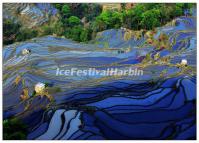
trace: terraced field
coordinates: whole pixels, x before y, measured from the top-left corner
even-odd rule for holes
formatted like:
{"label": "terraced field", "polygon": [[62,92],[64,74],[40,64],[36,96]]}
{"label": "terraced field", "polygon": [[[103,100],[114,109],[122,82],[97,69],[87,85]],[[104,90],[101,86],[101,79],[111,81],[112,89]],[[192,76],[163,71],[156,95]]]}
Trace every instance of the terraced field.
{"label": "terraced field", "polygon": [[36,4],[22,3],[17,3],[19,4],[13,3],[4,3],[3,6],[4,10],[3,11],[3,17],[6,18],[10,19],[14,19],[14,20],[24,24],[24,26],[31,28],[34,27],[41,25],[48,21],[50,16],[53,16],[57,14],[57,10],[54,8],[48,3],[45,4],[41,3]]}
{"label": "terraced field", "polygon": [[[171,48],[158,49],[146,42],[147,38],[143,37],[137,40],[134,36],[127,40],[124,39],[125,29],[113,29],[102,32],[95,40],[88,44],[78,43],[66,39],[49,36],[32,39],[28,41],[14,44],[3,47],[3,116],[4,120],[14,116],[21,119],[28,127],[28,134],[27,139],[35,139],[39,140],[48,139],[86,140],[111,139],[194,139],[196,138],[196,17],[180,17],[176,19],[175,25],[160,27],[153,36],[155,40],[162,33],[167,35],[171,44]],[[74,68],[85,69],[91,68],[102,69],[110,68],[127,69],[131,67],[143,70],[143,76],[80,76],[82,77],[74,76],[56,75],[57,68],[64,69]],[[51,85],[48,92],[50,96],[34,96],[34,87],[38,82],[47,83]],[[24,88],[28,90],[28,99],[24,100],[19,99]],[[182,59],[186,59],[189,66],[178,66]],[[23,49],[30,49],[31,53],[27,55],[22,54]],[[153,58],[158,52],[159,56],[157,60]],[[146,60],[148,54],[150,58]],[[166,58],[170,59],[165,61]]]}

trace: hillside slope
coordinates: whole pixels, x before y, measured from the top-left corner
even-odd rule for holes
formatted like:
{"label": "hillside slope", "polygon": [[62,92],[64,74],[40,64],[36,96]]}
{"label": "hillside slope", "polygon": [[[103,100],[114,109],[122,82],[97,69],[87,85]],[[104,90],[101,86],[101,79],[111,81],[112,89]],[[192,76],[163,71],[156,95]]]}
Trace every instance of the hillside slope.
{"label": "hillside slope", "polygon": [[20,24],[21,22],[23,26],[30,28],[39,26],[49,21],[49,18],[55,16],[57,13],[57,9],[55,9],[51,4],[45,3],[47,4],[37,3],[39,4],[23,3],[16,4],[14,3],[4,3],[3,6],[3,18],[6,19],[12,19],[19,22]]}

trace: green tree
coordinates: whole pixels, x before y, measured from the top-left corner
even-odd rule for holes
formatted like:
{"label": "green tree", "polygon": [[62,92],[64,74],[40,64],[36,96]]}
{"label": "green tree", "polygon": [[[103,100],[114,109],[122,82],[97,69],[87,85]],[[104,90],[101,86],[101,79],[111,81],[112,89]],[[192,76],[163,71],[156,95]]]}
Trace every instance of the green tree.
{"label": "green tree", "polygon": [[42,30],[41,36],[42,35],[52,35],[53,33],[53,27],[52,27],[49,25],[45,25],[41,28]]}
{"label": "green tree", "polygon": [[6,19],[4,19],[3,22],[3,44],[10,44],[14,42],[15,42],[16,35],[19,33],[19,30],[21,26],[19,23],[15,23],[14,21]]}
{"label": "green tree", "polygon": [[122,24],[123,14],[119,12],[116,11],[112,13],[111,18],[111,25],[109,25],[114,27],[112,28],[120,28]]}
{"label": "green tree", "polygon": [[90,4],[85,14],[85,17],[90,21],[94,20],[96,16],[100,15],[100,14],[102,10],[101,6],[98,4]]}
{"label": "green tree", "polygon": [[92,29],[95,34],[100,31],[102,31],[106,29],[107,29],[107,24],[106,26],[105,22],[100,19],[97,19],[91,23],[91,25]]}
{"label": "green tree", "polygon": [[33,29],[33,30],[25,28],[26,29],[20,29],[19,33],[16,35],[16,41],[25,41],[25,40],[33,38],[37,36],[38,34],[38,32],[37,31]]}
{"label": "green tree", "polygon": [[183,15],[183,10],[184,4],[180,3],[177,3],[174,8],[174,10],[173,14],[175,17]]}
{"label": "green tree", "polygon": [[97,23],[95,24],[99,24],[99,27],[103,27],[98,29],[103,29],[103,28],[107,29],[114,28],[119,28],[121,26],[122,22],[122,15],[123,17],[122,13],[113,11],[106,11],[102,12],[97,18],[96,16],[96,21]]}
{"label": "green tree", "polygon": [[27,135],[27,126],[20,120],[16,118],[11,118],[13,119],[4,120],[3,123],[3,139],[6,140],[25,140]]}
{"label": "green tree", "polygon": [[142,14],[146,11],[145,8],[144,4],[137,4],[134,8],[123,12],[123,23],[124,27],[125,27],[135,30],[139,30],[141,27]]}
{"label": "green tree", "polygon": [[56,9],[60,10],[62,9],[62,4],[58,3],[57,3],[53,5],[56,7],[54,8],[58,8]]}
{"label": "green tree", "polygon": [[145,8],[145,10],[158,9],[160,8],[161,3],[145,3],[147,4],[142,4]]}
{"label": "green tree", "polygon": [[131,24],[132,28],[136,29],[137,31],[139,29],[141,25],[142,15],[145,11],[145,8],[143,4],[138,4],[133,10],[132,15],[132,19]]}
{"label": "green tree", "polygon": [[91,29],[84,29],[81,31],[80,38],[81,43],[82,42],[86,42],[90,40],[91,40],[92,36],[91,38],[92,34],[91,36],[92,32]]}
{"label": "green tree", "polygon": [[61,36],[63,34],[64,30],[64,26],[62,22],[60,21],[59,21],[54,24],[53,33],[58,34],[56,35]]}
{"label": "green tree", "polygon": [[79,18],[75,16],[70,16],[68,19],[68,24],[70,27],[75,26],[80,24],[81,22]]}
{"label": "green tree", "polygon": [[80,26],[74,26],[74,27],[70,29],[69,35],[66,35],[67,37],[72,39],[73,40],[78,41],[82,41],[80,40],[80,36],[82,29],[82,27]]}
{"label": "green tree", "polygon": [[152,29],[156,27],[160,26],[160,20],[159,22],[160,16],[160,11],[157,9],[152,9],[150,10],[149,10],[145,12],[142,14],[142,18],[141,23],[142,27],[149,30],[150,29]]}
{"label": "green tree", "polygon": [[63,4],[65,5],[63,6],[61,11],[64,17],[66,17],[70,16],[71,13],[70,8],[67,4]]}
{"label": "green tree", "polygon": [[173,10],[172,6],[168,6],[165,4],[161,4],[160,9],[159,7],[160,13],[160,21],[163,25],[164,24],[170,20],[171,18],[171,14]]}

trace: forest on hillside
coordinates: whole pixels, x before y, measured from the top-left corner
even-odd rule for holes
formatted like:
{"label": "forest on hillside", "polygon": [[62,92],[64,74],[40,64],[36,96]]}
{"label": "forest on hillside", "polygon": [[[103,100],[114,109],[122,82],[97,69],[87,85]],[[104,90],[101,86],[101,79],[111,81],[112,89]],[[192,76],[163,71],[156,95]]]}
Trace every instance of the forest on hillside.
{"label": "forest on hillside", "polygon": [[31,28],[24,27],[22,22],[17,22],[11,19],[3,19],[3,39],[4,37],[3,44],[5,45],[20,41],[24,41],[32,38],[47,35],[51,35],[62,36],[69,39],[80,42],[87,42],[95,38],[97,33],[109,29],[113,29],[126,28],[132,30],[151,30],[157,27],[162,26],[176,17],[180,16],[185,15],[191,12],[191,8],[196,6],[195,4],[189,3],[171,3],[173,4],[165,3],[153,3],[135,4],[131,7],[127,7],[128,4],[123,3],[119,9],[103,9],[103,4],[92,4],[86,3],[76,4],[74,3],[70,4],[56,3],[51,5],[57,10],[56,19],[52,18],[47,22],[37,27]]}

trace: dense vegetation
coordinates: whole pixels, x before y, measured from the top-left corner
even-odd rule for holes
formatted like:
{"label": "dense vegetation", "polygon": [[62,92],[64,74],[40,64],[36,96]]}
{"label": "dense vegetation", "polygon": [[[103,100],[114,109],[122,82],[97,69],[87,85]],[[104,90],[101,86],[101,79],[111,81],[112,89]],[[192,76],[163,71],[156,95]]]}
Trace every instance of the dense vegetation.
{"label": "dense vegetation", "polygon": [[38,35],[38,31],[33,29],[22,28],[21,24],[13,22],[13,21],[8,19],[4,19],[3,22],[3,44],[5,44],[5,45],[13,43],[17,41],[22,41],[36,37]]}
{"label": "dense vegetation", "polygon": [[3,139],[6,140],[25,140],[27,135],[27,126],[21,122],[22,121],[16,118],[11,118],[13,119],[4,120],[3,123]]}
{"label": "dense vegetation", "polygon": [[58,36],[64,36],[67,38],[80,42],[86,42],[96,37],[96,33],[107,29],[124,27],[133,30],[139,30],[141,29],[150,30],[163,25],[172,20],[173,18],[184,15],[184,10],[189,10],[195,5],[190,3],[165,4],[153,3],[137,4],[130,9],[126,9],[124,4],[123,5],[121,10],[108,10],[102,11],[101,5],[97,4],[85,4],[87,3],[79,4],[58,4],[53,4],[55,8],[57,8],[59,12],[59,16],[58,20],[50,22],[36,29],[27,29],[22,27],[21,24],[13,22],[9,20],[4,20],[3,23],[4,34],[3,37],[4,44],[10,44],[17,41],[23,41],[37,36],[50,35],[54,34]]}

